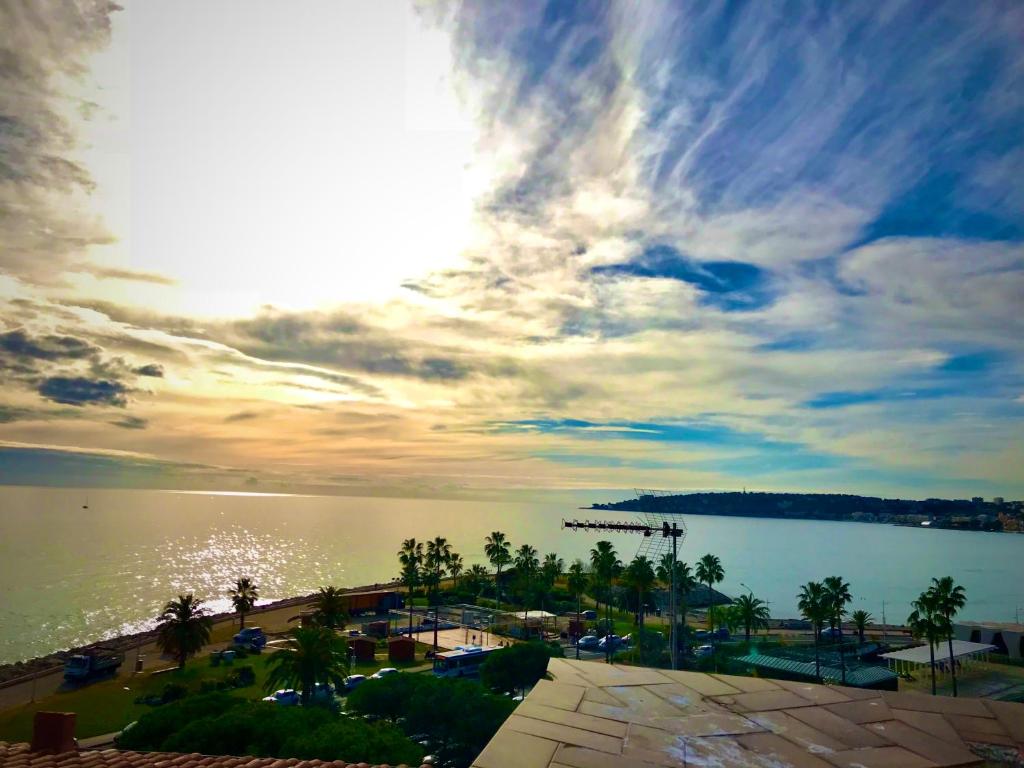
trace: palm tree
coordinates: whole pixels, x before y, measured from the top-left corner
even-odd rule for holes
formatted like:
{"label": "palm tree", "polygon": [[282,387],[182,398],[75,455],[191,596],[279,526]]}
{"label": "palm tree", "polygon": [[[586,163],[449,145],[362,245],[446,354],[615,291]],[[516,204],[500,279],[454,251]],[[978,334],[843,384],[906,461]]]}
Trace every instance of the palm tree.
{"label": "palm tree", "polygon": [[637,591],[637,610],[638,644],[641,656],[641,664],[643,660],[644,599],[656,579],[653,563],[646,556],[636,556],[625,570],[624,575],[628,584]]}
{"label": "palm tree", "polygon": [[746,640],[749,644],[752,628],[755,632],[759,628],[767,629],[770,616],[768,608],[766,603],[750,594],[743,594],[735,600],[734,607],[738,623],[744,627]]}
{"label": "palm tree", "polygon": [[401,549],[398,554],[401,567],[401,581],[407,587],[409,614],[409,636],[412,637],[413,617],[413,593],[416,586],[420,583],[421,575],[420,571],[423,561],[423,545],[414,538],[410,538],[403,541]]}
{"label": "palm tree", "polygon": [[[567,586],[570,593],[575,597],[577,602],[576,621],[577,628],[580,627],[581,617],[581,599],[588,582],[588,578],[582,560],[576,559],[569,567],[567,582]],[[577,636],[576,653],[576,658],[579,659],[579,639]]]}
{"label": "palm tree", "polygon": [[952,577],[947,576],[940,579],[932,578],[933,583],[929,590],[935,600],[938,612],[943,616],[948,647],[950,668],[952,679],[954,697],[958,696],[957,682],[952,644],[953,626],[953,618],[966,604],[966,598],[965,589],[955,583]]}
{"label": "palm tree", "polygon": [[[685,657],[686,649],[686,639],[685,634],[688,595],[697,584],[697,582],[688,563],[677,560],[675,564],[676,571],[675,579],[677,606],[677,624],[681,629],[679,636],[682,650]],[[671,589],[672,579],[671,571],[673,557],[672,553],[665,553],[659,562],[656,573],[659,580]]]}
{"label": "palm tree", "polygon": [[183,669],[188,657],[193,655],[209,642],[213,624],[202,602],[189,593],[167,603],[158,619],[157,634],[157,643],[162,651],[177,658],[179,669]]}
{"label": "palm tree", "polygon": [[824,581],[824,585],[831,612],[829,619],[830,625],[838,629],[838,637],[840,658],[841,684],[846,685],[845,653],[843,645],[842,628],[842,617],[846,610],[846,605],[853,600],[849,588],[849,583],[845,582],[840,576],[829,576]]}
{"label": "palm tree", "polygon": [[[608,633],[612,633],[611,614],[611,586],[617,572],[621,568],[621,564],[611,542],[602,540],[597,542],[590,552],[592,571],[596,584],[602,589],[606,591],[606,620]],[[606,642],[606,661],[611,662],[611,643]]]}
{"label": "palm tree", "polygon": [[237,580],[235,586],[228,593],[234,608],[239,613],[240,619],[240,629],[244,629],[246,614],[254,608],[258,597],[258,587],[247,577],[242,577]]}
{"label": "palm tree", "polygon": [[445,572],[446,565],[451,555],[451,546],[444,537],[439,536],[427,542],[424,566],[433,595],[434,613],[434,635],[433,650],[436,655],[438,647],[438,602],[439,596],[438,592],[441,580]]}
{"label": "palm tree", "polygon": [[272,655],[268,661],[269,674],[265,684],[266,690],[271,691],[279,687],[300,688],[301,703],[307,706],[316,683],[327,683],[339,688],[344,687],[344,679],[349,670],[348,642],[329,628],[323,626],[295,627],[290,631],[286,646]]}
{"label": "palm tree", "polygon": [[484,566],[479,564],[474,564],[465,572],[464,579],[464,585],[478,598],[490,576],[490,575]]}
{"label": "palm tree", "polygon": [[534,583],[540,572],[540,563],[537,550],[530,545],[524,544],[516,551],[513,563],[516,571],[516,581],[523,596],[524,612],[524,638],[526,638],[528,630],[527,622],[529,607],[532,597],[532,593],[535,587]]}
{"label": "palm tree", "polygon": [[825,588],[822,583],[812,581],[802,586],[798,598],[798,608],[805,619],[811,623],[814,636],[814,643],[816,676],[819,684],[822,680],[820,666],[819,641],[822,626],[833,613],[827,597]]}
{"label": "palm tree", "polygon": [[495,579],[496,593],[496,608],[500,613],[501,607],[501,572],[503,567],[508,565],[512,562],[511,549],[511,544],[504,533],[495,531],[485,538],[485,554],[490,562],[496,569]]}
{"label": "palm tree", "polygon": [[321,626],[332,630],[345,624],[348,618],[347,601],[343,593],[333,585],[320,588],[313,601],[314,608],[313,615],[315,622]]}
{"label": "palm tree", "polygon": [[919,598],[912,602],[913,612],[908,616],[907,624],[914,636],[924,639],[928,642],[930,654],[931,680],[932,695],[936,695],[935,648],[943,636],[945,621],[936,595],[930,590],[920,594]]}
{"label": "palm tree", "polygon": [[712,654],[714,654],[714,596],[713,585],[720,582],[724,579],[724,570],[718,557],[709,553],[700,558],[697,564],[695,575],[699,582],[708,585],[708,591],[709,606],[707,615],[708,627],[710,634],[710,643],[712,647]]}
{"label": "palm tree", "polygon": [[453,587],[457,589],[459,577],[464,572],[464,563],[462,557],[458,553],[452,552],[447,561],[447,568],[453,580]]}
{"label": "palm tree", "polygon": [[551,591],[564,569],[564,560],[555,553],[548,553],[545,557],[541,567],[542,582],[545,589],[542,594],[541,603],[541,611],[544,608],[543,595]]}
{"label": "palm tree", "polygon": [[862,610],[858,610],[851,613],[851,618],[857,630],[860,643],[864,643],[865,633],[866,626],[874,619],[869,612]]}

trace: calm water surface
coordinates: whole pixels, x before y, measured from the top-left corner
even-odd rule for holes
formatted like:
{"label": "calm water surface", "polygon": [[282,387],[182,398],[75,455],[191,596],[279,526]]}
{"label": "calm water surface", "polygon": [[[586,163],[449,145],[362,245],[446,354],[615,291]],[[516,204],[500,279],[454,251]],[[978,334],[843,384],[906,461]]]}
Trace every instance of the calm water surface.
{"label": "calm water surface", "polygon": [[[181,591],[193,591],[220,611],[229,608],[224,593],[238,575],[252,575],[268,601],[313,591],[322,584],[353,586],[389,580],[398,573],[396,553],[403,538],[445,535],[468,564],[484,561],[483,538],[494,529],[505,531],[515,546],[528,542],[544,553],[555,550],[567,561],[586,556],[598,536],[560,531],[560,519],[578,516],[603,517],[601,512],[575,510],[595,499],[583,493],[573,503],[539,504],[341,497],[243,496],[128,490],[79,490],[0,487],[0,662],[16,660],[150,626],[163,603]],[[902,620],[909,611],[908,604],[936,575],[953,575],[968,591],[967,618],[1009,621],[1024,604],[1024,536],[932,530],[866,524],[690,516],[680,558],[691,562],[707,551],[720,555],[727,574],[721,590],[736,595],[747,585],[780,617],[797,616],[794,596],[802,582],[840,573],[851,582],[855,604],[880,618],[884,599],[887,620]],[[639,538],[609,535],[624,560],[635,554]]]}

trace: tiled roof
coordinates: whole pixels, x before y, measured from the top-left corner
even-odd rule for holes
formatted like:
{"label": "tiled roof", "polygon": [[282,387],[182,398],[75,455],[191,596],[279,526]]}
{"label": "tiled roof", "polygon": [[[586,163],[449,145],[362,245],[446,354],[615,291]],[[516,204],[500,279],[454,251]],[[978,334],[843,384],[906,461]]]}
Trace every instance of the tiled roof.
{"label": "tiled roof", "polygon": [[9,743],[0,741],[0,767],[5,768],[389,768],[385,765],[373,766],[367,763],[349,763],[345,761],[302,760],[294,758],[211,756],[197,754],[121,751],[116,749],[86,750],[54,754],[31,752],[28,743]]}
{"label": "tiled roof", "polygon": [[[816,677],[818,670],[814,662],[800,661],[793,659],[757,653],[735,658],[737,662],[774,671],[801,675],[812,678]],[[846,683],[851,686],[863,687],[897,679],[897,675],[886,668],[877,666],[866,666],[847,670]],[[821,664],[820,672],[823,679],[839,682],[843,674],[840,669]]]}
{"label": "tiled roof", "polygon": [[734,768],[936,768],[983,765],[983,759],[971,751],[971,745],[983,744],[991,750],[1005,750],[1024,757],[1024,705],[976,699],[940,697],[744,677],[664,670],[552,659],[547,669],[554,681],[541,681],[476,759],[474,768],[656,768],[660,766]]}

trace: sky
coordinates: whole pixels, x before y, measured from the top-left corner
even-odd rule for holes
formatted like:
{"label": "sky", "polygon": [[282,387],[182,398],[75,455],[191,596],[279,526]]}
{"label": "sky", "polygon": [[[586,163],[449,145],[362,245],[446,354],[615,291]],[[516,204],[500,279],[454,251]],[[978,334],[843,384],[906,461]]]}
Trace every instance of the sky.
{"label": "sky", "polygon": [[1015,2],[614,2],[422,3],[155,0],[127,5],[0,0],[0,483],[309,491],[432,496],[629,488],[811,491],[911,497],[1024,496],[1024,6]]}

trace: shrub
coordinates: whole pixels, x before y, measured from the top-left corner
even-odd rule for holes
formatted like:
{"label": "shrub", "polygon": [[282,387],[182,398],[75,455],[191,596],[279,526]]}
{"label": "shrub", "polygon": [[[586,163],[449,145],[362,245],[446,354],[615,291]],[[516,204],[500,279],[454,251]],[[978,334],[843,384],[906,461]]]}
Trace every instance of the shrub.
{"label": "shrub", "polygon": [[348,719],[340,718],[311,732],[301,732],[290,737],[283,746],[280,754],[303,759],[338,760],[357,760],[374,763],[403,764],[419,764],[424,756],[422,748],[408,739],[402,731],[390,724],[371,724]]}
{"label": "shrub", "polygon": [[121,735],[118,741],[118,746],[123,748],[150,751],[158,750],[164,741],[169,736],[193,721],[224,713],[229,709],[242,703],[242,700],[219,693],[192,696],[143,715],[133,727]]}
{"label": "shrub", "polygon": [[495,692],[513,694],[517,691],[533,685],[546,674],[547,665],[551,655],[546,644],[539,642],[531,642],[512,645],[491,654],[481,668],[481,683]]}
{"label": "shrub", "polygon": [[161,701],[164,705],[181,699],[188,695],[188,689],[185,685],[177,683],[168,683],[163,689],[161,696]]}

